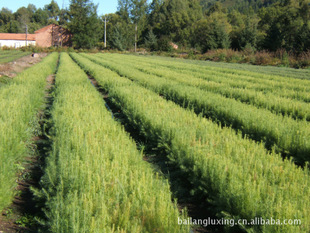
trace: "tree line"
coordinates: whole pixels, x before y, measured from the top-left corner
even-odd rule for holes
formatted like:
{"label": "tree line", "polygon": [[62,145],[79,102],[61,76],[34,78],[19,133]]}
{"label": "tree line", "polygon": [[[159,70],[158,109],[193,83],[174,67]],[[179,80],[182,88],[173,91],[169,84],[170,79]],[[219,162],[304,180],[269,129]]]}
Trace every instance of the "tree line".
{"label": "tree line", "polygon": [[133,49],[135,45],[152,50],[170,51],[172,42],[183,48],[191,48],[201,52],[216,49],[227,49],[242,50],[249,49],[253,51],[262,50],[275,51],[281,49],[298,54],[310,50],[310,0],[253,0],[230,1],[198,0],[118,0],[117,12],[98,17],[97,7],[89,0],[71,0],[69,9],[60,9],[56,2],[53,0],[41,10],[30,4],[26,7],[20,8],[14,13],[4,7],[0,12],[0,32],[23,32],[26,22],[30,33],[47,24],[54,23],[62,25],[70,30],[74,34],[73,43],[76,48],[91,48],[102,44],[104,37],[104,19],[107,19],[107,43],[109,48],[124,50]]}
{"label": "tree line", "polygon": [[98,42],[102,39],[101,24],[102,23],[97,13],[97,6],[93,4],[90,0],[71,0],[70,5],[68,9],[61,9],[56,2],[53,0],[48,4],[43,7],[43,9],[39,8],[32,4],[30,4],[26,7],[21,7],[14,13],[10,10],[6,8],[2,8],[0,12],[0,33],[26,33],[26,27],[29,33],[32,33],[41,28],[50,24],[60,25],[65,28],[69,29],[74,36],[73,39],[73,46],[76,48],[92,48],[96,46]]}

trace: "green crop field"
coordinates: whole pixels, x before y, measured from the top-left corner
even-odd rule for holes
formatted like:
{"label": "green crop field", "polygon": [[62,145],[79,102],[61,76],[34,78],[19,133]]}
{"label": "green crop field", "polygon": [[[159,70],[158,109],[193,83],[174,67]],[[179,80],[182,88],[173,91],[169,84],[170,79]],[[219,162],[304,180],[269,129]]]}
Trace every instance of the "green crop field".
{"label": "green crop field", "polygon": [[[36,219],[42,232],[193,232],[198,231],[196,225],[184,224],[180,219],[191,219],[190,202],[199,199],[199,206],[195,215],[205,219],[212,217],[236,222],[235,226],[222,226],[215,232],[265,232],[310,233],[310,121],[310,71],[205,62],[201,62],[159,57],[100,53],[95,54],[77,53],[52,53],[37,64],[21,73],[9,83],[0,89],[0,212],[9,207],[17,193],[17,177],[26,159],[36,153],[33,145],[36,135],[43,134],[48,138],[50,148],[44,159],[39,185],[31,189],[40,205],[42,214]],[[271,224],[247,224],[238,220],[246,220],[250,222],[256,218],[277,220]],[[43,124],[40,134],[38,114],[46,110],[50,116]],[[55,78],[51,94],[46,91],[47,79],[52,74]],[[211,215],[197,213],[202,209],[208,209]],[[177,173],[185,180],[173,182]],[[206,226],[198,232],[214,232]],[[53,100],[47,110],[47,96]],[[183,196],[187,198],[184,205]]]}
{"label": "green crop field", "polygon": [[29,52],[25,52],[17,50],[0,50],[0,64],[10,62],[27,55],[32,54]]}

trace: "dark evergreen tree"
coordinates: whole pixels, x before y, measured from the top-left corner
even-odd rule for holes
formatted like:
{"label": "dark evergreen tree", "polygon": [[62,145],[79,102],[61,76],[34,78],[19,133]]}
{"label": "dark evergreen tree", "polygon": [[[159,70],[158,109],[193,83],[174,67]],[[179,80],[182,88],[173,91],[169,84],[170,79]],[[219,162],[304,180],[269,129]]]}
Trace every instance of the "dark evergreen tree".
{"label": "dark evergreen tree", "polygon": [[118,11],[117,12],[125,22],[129,24],[130,22],[130,0],[118,0],[118,8],[117,6]]}
{"label": "dark evergreen tree", "polygon": [[160,35],[161,33],[160,28],[161,30],[161,23],[160,25],[161,17],[162,17],[161,10],[163,2],[162,0],[153,0],[150,5],[149,8],[149,10],[147,18],[147,23],[152,30],[155,35]]}
{"label": "dark evergreen tree", "polygon": [[73,35],[72,41],[75,48],[94,48],[101,37],[100,24],[99,19],[97,15],[97,7],[89,0],[71,0],[70,7],[69,15],[70,15],[69,29]]}
{"label": "dark evergreen tree", "polygon": [[304,24],[303,25],[300,29],[296,37],[294,48],[295,48],[297,53],[301,53],[303,51],[310,51],[310,22],[308,22]]}
{"label": "dark evergreen tree", "polygon": [[[114,48],[118,49],[123,50],[131,49],[133,47],[134,43],[134,28],[132,24],[125,21],[118,11],[117,13],[110,14],[103,16],[107,18],[107,46],[110,48]],[[102,32],[104,29],[104,25],[102,22]],[[116,38],[119,38],[116,43],[114,40]]]}
{"label": "dark evergreen tree", "polygon": [[111,43],[112,47],[113,47],[121,51],[125,50],[126,48],[125,38],[123,36],[121,32],[120,25],[116,25],[114,28],[114,30],[112,34],[111,35],[111,40],[112,38]]}
{"label": "dark evergreen tree", "polygon": [[255,14],[252,14],[242,18],[245,18],[243,19],[241,24],[237,27],[237,29],[231,32],[232,46],[232,48],[240,50],[242,50],[246,47],[251,47],[254,51],[257,47],[258,39],[258,27],[257,29],[258,23],[258,19]]}
{"label": "dark evergreen tree", "polygon": [[231,31],[231,26],[228,21],[228,16],[227,18],[226,10],[222,8],[221,4],[217,4],[212,8],[208,11],[205,18],[197,22],[195,28],[193,40],[193,43],[195,43],[196,48],[200,48],[202,52],[205,52],[212,49],[225,48],[229,48],[230,42],[229,34]]}
{"label": "dark evergreen tree", "polygon": [[134,26],[135,30],[135,48],[136,50],[138,39],[139,41],[139,37],[144,28],[146,24],[146,16],[148,9],[147,0],[131,0],[130,3],[130,17]]}
{"label": "dark evergreen tree", "polygon": [[151,50],[152,51],[157,50],[158,46],[158,40],[156,36],[153,32],[154,31],[150,30],[147,35],[145,39],[145,46]]}
{"label": "dark evergreen tree", "polygon": [[228,34],[224,25],[216,20],[212,20],[204,19],[200,21],[197,24],[195,31],[196,37],[195,36],[196,46],[201,49],[202,52],[205,52],[209,50],[223,48],[229,48],[230,44],[229,34]]}

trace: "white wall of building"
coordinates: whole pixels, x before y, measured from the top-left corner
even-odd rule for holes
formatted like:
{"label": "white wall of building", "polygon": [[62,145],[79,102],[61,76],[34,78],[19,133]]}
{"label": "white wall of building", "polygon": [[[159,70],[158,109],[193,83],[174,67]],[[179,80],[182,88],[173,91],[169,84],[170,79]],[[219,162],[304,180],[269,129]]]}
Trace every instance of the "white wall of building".
{"label": "white wall of building", "polygon": [[[9,47],[20,48],[18,47],[26,46],[26,41],[24,40],[0,40],[0,47],[6,46]],[[30,45],[34,45],[37,43],[34,41],[28,41],[27,44]]]}

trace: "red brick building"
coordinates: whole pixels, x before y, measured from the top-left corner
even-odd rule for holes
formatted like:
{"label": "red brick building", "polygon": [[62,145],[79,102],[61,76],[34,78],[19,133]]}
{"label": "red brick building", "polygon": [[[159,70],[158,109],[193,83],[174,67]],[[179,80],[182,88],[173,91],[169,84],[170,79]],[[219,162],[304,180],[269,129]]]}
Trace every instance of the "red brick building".
{"label": "red brick building", "polygon": [[24,34],[4,33],[0,33],[0,47],[5,46],[10,47],[14,47],[16,48],[29,45],[35,45],[40,47],[65,46],[71,46],[71,42],[72,34],[66,29],[60,26],[52,24],[35,31],[35,34]]}
{"label": "red brick building", "polygon": [[40,47],[45,47],[58,46],[62,47],[63,46],[71,46],[71,40],[72,34],[66,29],[60,26],[53,24],[52,24],[35,31],[36,39],[36,45]]}

